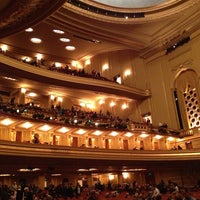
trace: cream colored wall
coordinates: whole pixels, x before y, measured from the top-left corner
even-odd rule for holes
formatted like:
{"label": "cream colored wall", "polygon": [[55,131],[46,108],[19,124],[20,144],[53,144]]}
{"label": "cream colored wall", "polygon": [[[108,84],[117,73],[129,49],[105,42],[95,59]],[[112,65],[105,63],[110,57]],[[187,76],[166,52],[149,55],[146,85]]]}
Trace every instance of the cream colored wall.
{"label": "cream colored wall", "polygon": [[[123,82],[125,85],[142,89],[147,89],[148,87],[148,82],[146,78],[146,75],[144,66],[143,59],[139,58],[140,57],[135,56],[134,52],[129,50],[123,50],[125,51],[120,51],[110,52],[96,56],[91,59],[91,70],[94,69],[100,72],[102,76],[112,80],[115,75],[119,74],[122,76]],[[124,77],[124,72],[126,69],[130,69],[132,73],[129,77]],[[102,67],[104,64],[108,64],[109,68],[108,70],[102,72]],[[143,77],[143,79],[140,78]]]}
{"label": "cream colored wall", "polygon": [[150,104],[152,116],[153,124],[157,125],[161,122],[165,122],[172,128],[179,128],[179,124],[178,120],[174,101],[173,96],[174,82],[179,73],[183,70],[189,69],[193,69],[195,71],[200,75],[199,65],[199,59],[200,57],[198,48],[200,44],[200,35],[196,35],[194,39],[191,35],[191,41],[184,45],[179,47],[167,55],[163,52],[150,58],[145,60],[146,64],[146,69],[152,94],[151,100],[146,101],[146,104]]}

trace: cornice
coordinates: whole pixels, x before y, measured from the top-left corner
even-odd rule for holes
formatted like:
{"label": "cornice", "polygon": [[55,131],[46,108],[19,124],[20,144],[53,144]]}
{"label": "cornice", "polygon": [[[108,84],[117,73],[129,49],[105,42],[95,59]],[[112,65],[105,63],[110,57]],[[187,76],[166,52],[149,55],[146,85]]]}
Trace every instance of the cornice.
{"label": "cornice", "polygon": [[162,4],[150,7],[144,8],[118,8],[105,5],[92,1],[85,0],[87,1],[77,0],[75,1],[67,0],[63,7],[64,8],[76,13],[78,13],[87,17],[94,19],[111,23],[126,24],[131,24],[146,23],[157,20],[157,21],[163,18],[170,17],[175,15],[178,13],[183,12],[190,7],[193,6],[198,3],[198,0],[184,0],[186,1],[180,0],[172,0]]}

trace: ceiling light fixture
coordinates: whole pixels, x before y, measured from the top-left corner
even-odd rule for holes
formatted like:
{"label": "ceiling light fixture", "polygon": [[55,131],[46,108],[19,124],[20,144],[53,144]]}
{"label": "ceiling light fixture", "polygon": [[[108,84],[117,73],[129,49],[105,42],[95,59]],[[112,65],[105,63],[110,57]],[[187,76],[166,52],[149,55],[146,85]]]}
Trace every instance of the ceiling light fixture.
{"label": "ceiling light fixture", "polygon": [[65,32],[61,30],[55,29],[52,31],[58,34],[64,34]]}
{"label": "ceiling light fixture", "polygon": [[69,51],[74,51],[76,48],[73,46],[66,46],[65,49]]}
{"label": "ceiling light fixture", "polygon": [[39,130],[44,131],[48,131],[53,127],[51,127],[47,125],[44,125],[40,127]]}
{"label": "ceiling light fixture", "polygon": [[33,28],[28,28],[24,30],[27,32],[33,32]]}
{"label": "ceiling light fixture", "polygon": [[134,135],[133,134],[129,132],[128,131],[125,135],[126,137],[130,137]]}
{"label": "ceiling light fixture", "polygon": [[86,131],[82,129],[79,129],[76,133],[80,135],[84,134]]}
{"label": "ceiling light fixture", "polygon": [[58,132],[65,133],[69,131],[70,130],[65,127],[63,127],[59,129]]}
{"label": "ceiling light fixture", "polygon": [[113,131],[109,134],[112,136],[117,136],[119,134],[117,132]]}
{"label": "ceiling light fixture", "polygon": [[70,42],[70,39],[66,38],[60,38],[61,43],[62,42],[66,42],[64,43]]}
{"label": "ceiling light fixture", "polygon": [[16,79],[11,77],[2,76],[2,78],[7,80],[16,81]]}
{"label": "ceiling light fixture", "polygon": [[30,39],[32,43],[34,43],[38,44],[42,42],[43,41],[39,38],[32,38]]}
{"label": "ceiling light fixture", "polygon": [[22,124],[21,127],[27,129],[32,127],[33,125],[33,124],[29,122],[26,122]]}
{"label": "ceiling light fixture", "polygon": [[93,132],[94,135],[98,136],[102,134],[102,131],[96,130],[98,131]]}
{"label": "ceiling light fixture", "polygon": [[14,123],[14,121],[10,120],[12,119],[7,118],[3,120],[2,119],[1,124],[2,124],[6,126],[8,126]]}

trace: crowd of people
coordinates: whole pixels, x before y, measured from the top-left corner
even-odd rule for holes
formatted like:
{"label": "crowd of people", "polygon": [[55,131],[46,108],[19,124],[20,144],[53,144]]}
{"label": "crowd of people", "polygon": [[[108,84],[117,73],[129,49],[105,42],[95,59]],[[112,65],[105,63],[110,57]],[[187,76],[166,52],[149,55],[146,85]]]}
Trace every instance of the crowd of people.
{"label": "crowd of people", "polygon": [[129,124],[133,123],[137,123],[129,119],[130,118],[123,119],[117,116],[112,116],[110,112],[107,111],[105,115],[101,111],[98,113],[94,111],[86,111],[79,109],[76,108],[72,106],[70,109],[65,109],[60,106],[61,105],[55,106],[51,106],[51,108],[43,108],[36,106],[32,103],[24,104],[18,104],[8,103],[6,104],[0,104],[0,109],[2,112],[9,113],[13,115],[20,115],[23,117],[30,117],[36,120],[40,120],[51,122],[62,123],[70,125],[79,125],[87,127],[110,128],[112,128],[122,130],[128,130]]}
{"label": "crowd of people", "polygon": [[34,185],[21,184],[17,185],[16,182],[10,186],[4,184],[0,185],[0,199],[3,200],[73,200],[103,200],[107,199],[126,200],[124,199],[133,200],[198,200],[200,193],[198,184],[193,188],[188,188],[180,186],[176,183],[169,180],[166,185],[162,179],[159,184],[149,184],[139,185],[135,180],[132,184],[128,183],[113,185],[110,182],[106,185],[97,183],[91,187],[86,186],[82,186],[78,183],[74,186],[68,182],[63,182],[55,187],[53,184],[49,184],[49,186],[42,189]]}
{"label": "crowd of people", "polygon": [[70,75],[77,76],[81,76],[83,77],[97,79],[105,81],[110,81],[114,82],[114,80],[111,80],[106,78],[102,76],[101,76],[100,72],[96,71],[97,70],[92,70],[92,72],[90,73],[85,72],[84,68],[80,69],[73,69],[67,64],[66,63],[65,67],[60,66],[56,66],[56,63],[54,63],[50,65],[46,63],[44,59],[37,60],[39,59],[35,58],[31,60],[30,60],[26,58],[25,57],[22,61],[25,63],[29,64],[33,66],[39,67],[43,66],[47,69],[51,71],[53,71]]}

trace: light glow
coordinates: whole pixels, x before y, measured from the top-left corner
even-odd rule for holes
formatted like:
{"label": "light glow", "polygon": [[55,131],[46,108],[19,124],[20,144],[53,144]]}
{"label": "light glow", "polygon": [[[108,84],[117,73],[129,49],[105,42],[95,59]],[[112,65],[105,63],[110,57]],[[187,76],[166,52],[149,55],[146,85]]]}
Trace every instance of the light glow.
{"label": "light glow", "polygon": [[109,174],[108,179],[109,177],[110,182],[112,180],[114,180],[114,175],[113,174]]}
{"label": "light glow", "polygon": [[84,134],[86,131],[82,129],[79,129],[76,133],[80,135]]}
{"label": "light glow", "polygon": [[42,42],[43,41],[39,38],[32,38],[30,39],[32,43],[38,44]]}
{"label": "light glow", "polygon": [[53,63],[55,64],[55,67],[61,67],[63,65],[61,63],[57,62]]}
{"label": "light glow", "polygon": [[61,30],[55,29],[54,28],[53,32],[59,34],[64,34],[65,32]]}
{"label": "light glow", "polygon": [[109,68],[108,64],[104,64],[102,67],[102,71],[105,71],[109,69]]}
{"label": "light glow", "polygon": [[1,48],[2,52],[6,52],[8,48],[7,45],[2,45]]}
{"label": "light glow", "polygon": [[26,32],[33,32],[33,28],[30,27],[30,28],[25,29]]}
{"label": "light glow", "polygon": [[2,119],[1,124],[2,124],[6,126],[8,126],[14,123],[14,121],[8,118],[7,118],[3,120]]}
{"label": "light glow", "polygon": [[63,102],[63,98],[62,97],[58,97],[58,102]]}
{"label": "light glow", "polygon": [[26,88],[21,88],[21,93],[25,94],[26,92]]}
{"label": "light glow", "polygon": [[158,135],[156,135],[154,138],[159,140],[160,139],[164,136]]}
{"label": "light glow", "polygon": [[142,133],[140,136],[140,137],[145,138],[149,135],[145,133]]}
{"label": "light glow", "polygon": [[128,108],[128,106],[125,102],[122,106],[123,111],[124,110]]}
{"label": "light glow", "polygon": [[127,179],[129,177],[129,173],[127,172],[122,172],[122,175],[124,179]]}
{"label": "light glow", "polygon": [[98,136],[102,134],[103,132],[98,130],[92,133],[97,136]]}
{"label": "light glow", "polygon": [[112,101],[110,104],[110,107],[114,107],[115,106],[115,102]]}
{"label": "light glow", "polygon": [[109,134],[112,136],[117,136],[119,134],[117,132],[113,131]]}
{"label": "light glow", "polygon": [[39,129],[39,130],[44,131],[48,131],[53,127],[50,127],[50,126],[46,124],[46,125],[41,126]]}
{"label": "light glow", "polygon": [[61,43],[62,42],[66,42],[64,43],[70,42],[70,39],[66,38],[60,38]]}
{"label": "light glow", "polygon": [[58,129],[58,132],[65,133],[69,131],[70,130],[65,127],[61,127],[63,128]]}
{"label": "light glow", "polygon": [[36,93],[32,92],[31,92],[27,95],[31,97],[36,97],[38,95]]}
{"label": "light glow", "polygon": [[128,69],[124,72],[124,76],[126,77],[131,75],[131,71],[132,70]]}
{"label": "light glow", "polygon": [[65,49],[69,51],[74,51],[76,48],[73,46],[66,46]]}
{"label": "light glow", "polygon": [[43,57],[43,55],[41,54],[37,54],[36,56],[37,60],[41,60]]}
{"label": "light glow", "polygon": [[172,137],[168,137],[167,140],[170,141],[174,141],[174,138]]}
{"label": "light glow", "polygon": [[127,137],[130,137],[134,135],[133,133],[128,132],[124,135]]}
{"label": "light glow", "polygon": [[106,102],[102,99],[100,100],[99,101],[100,106],[101,105],[105,103]]}
{"label": "light glow", "polygon": [[74,68],[75,67],[77,66],[77,61],[72,61],[71,64]]}
{"label": "light glow", "polygon": [[33,124],[29,122],[24,122],[26,123],[21,124],[21,127],[27,129],[32,127],[33,125]]}
{"label": "light glow", "polygon": [[90,59],[89,59],[85,61],[85,65],[90,65],[91,63]]}

